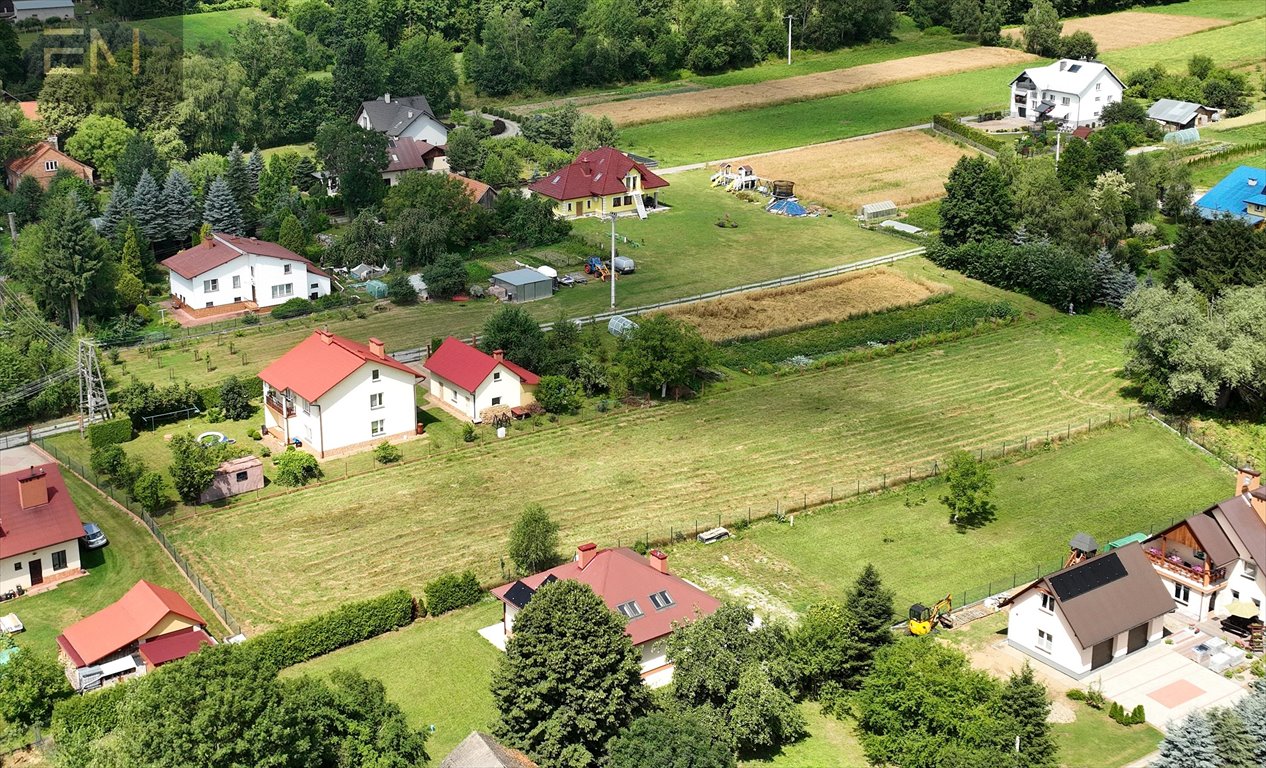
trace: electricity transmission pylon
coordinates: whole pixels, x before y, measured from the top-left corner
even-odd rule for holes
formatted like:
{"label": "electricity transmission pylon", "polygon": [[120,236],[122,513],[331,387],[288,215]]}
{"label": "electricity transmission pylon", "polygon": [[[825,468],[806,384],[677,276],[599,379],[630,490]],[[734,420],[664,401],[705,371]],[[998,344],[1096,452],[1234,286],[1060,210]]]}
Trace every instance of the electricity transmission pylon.
{"label": "electricity transmission pylon", "polygon": [[111,419],[112,415],[98,361],[96,347],[91,341],[80,339],[78,350],[79,404],[79,427],[82,436],[87,425],[93,423],[99,419]]}

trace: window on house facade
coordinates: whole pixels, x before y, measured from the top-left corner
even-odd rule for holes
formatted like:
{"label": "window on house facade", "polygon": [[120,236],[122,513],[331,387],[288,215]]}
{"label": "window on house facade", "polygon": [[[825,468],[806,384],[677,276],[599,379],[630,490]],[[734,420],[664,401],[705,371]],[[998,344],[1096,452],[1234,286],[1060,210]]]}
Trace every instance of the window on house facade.
{"label": "window on house facade", "polygon": [[1243,577],[1251,580],[1255,580],[1258,574],[1258,568],[1255,563],[1245,562],[1242,574]]}
{"label": "window on house facade", "polygon": [[235,476],[237,482],[243,482],[247,481],[248,477],[248,471],[238,471]]}
{"label": "window on house facade", "polygon": [[385,434],[385,420],[379,419],[371,422],[371,436],[379,436]]}
{"label": "window on house facade", "polygon": [[628,601],[617,606],[617,610],[627,618],[634,619],[644,615],[642,610],[635,601]]}
{"label": "window on house facade", "polygon": [[14,566],[14,570],[19,572],[23,570],[23,563],[19,561],[20,562],[15,562]]}
{"label": "window on house facade", "polygon": [[376,381],[380,380],[380,369],[371,369],[371,381]]}
{"label": "window on house facade", "polygon": [[500,405],[502,397],[494,397],[491,401],[491,405],[495,406]]}
{"label": "window on house facade", "polygon": [[1038,629],[1037,633],[1038,637],[1036,647],[1040,650],[1050,653],[1052,649],[1053,641],[1053,635],[1043,630]]}
{"label": "window on house facade", "polygon": [[205,293],[218,292],[218,279],[208,279],[203,281],[203,289]]}
{"label": "window on house facade", "polygon": [[1067,106],[1070,104],[1070,98],[1068,97],[1063,97],[1061,100],[1062,105]]}
{"label": "window on house facade", "polygon": [[1190,598],[1190,591],[1188,587],[1181,584],[1175,583],[1174,590],[1174,597],[1177,602],[1183,605],[1187,605]]}
{"label": "window on house facade", "polygon": [[293,283],[287,283],[285,284],[272,286],[271,292],[273,299],[287,297],[293,295]]}
{"label": "window on house facade", "polygon": [[214,302],[212,301],[208,301],[204,304],[205,308],[210,308],[214,307]]}
{"label": "window on house facade", "polygon": [[648,596],[652,603],[657,610],[662,610],[675,604],[675,603],[666,591],[661,591]]}
{"label": "window on house facade", "polygon": [[241,283],[240,276],[234,275],[232,278],[232,289],[238,289],[241,287]]}
{"label": "window on house facade", "polygon": [[1096,83],[1096,91],[1097,91],[1101,90],[1102,86],[1102,83]]}
{"label": "window on house facade", "polygon": [[65,569],[67,566],[67,559],[65,550],[51,552],[52,569],[55,571]]}
{"label": "window on house facade", "polygon": [[497,371],[493,373],[493,382],[497,382],[501,381],[501,371]]}
{"label": "window on house facade", "polygon": [[1238,600],[1240,598],[1240,594],[1239,592],[1235,590],[1231,590],[1232,601]]}
{"label": "window on house facade", "polygon": [[1041,594],[1041,609],[1047,612],[1054,613],[1055,601],[1053,596],[1045,594]]}
{"label": "window on house facade", "polygon": [[290,263],[284,263],[283,266],[283,274],[291,274],[292,266]]}
{"label": "window on house facade", "polygon": [[382,408],[384,404],[383,399],[383,393],[372,393],[370,396],[370,409],[378,409]]}
{"label": "window on house facade", "polygon": [[59,167],[59,161],[55,160],[49,160],[45,162],[45,170],[48,172],[56,172]]}

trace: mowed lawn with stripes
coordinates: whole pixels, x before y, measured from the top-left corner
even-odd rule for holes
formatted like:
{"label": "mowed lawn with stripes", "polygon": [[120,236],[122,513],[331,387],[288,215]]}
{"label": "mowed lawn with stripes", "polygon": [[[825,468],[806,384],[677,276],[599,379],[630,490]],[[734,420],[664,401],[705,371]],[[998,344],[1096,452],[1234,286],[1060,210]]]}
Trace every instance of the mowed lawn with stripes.
{"label": "mowed lawn with stripes", "polygon": [[858,477],[896,476],[945,456],[953,449],[998,446],[1127,412],[1120,372],[1128,326],[1108,314],[1035,320],[961,341],[836,368],[754,380],[691,402],[669,403],[532,433],[515,433],[503,442],[484,438],[474,446],[358,477],[222,510],[211,509],[163,523],[166,531],[235,615],[257,629],[280,621],[313,615],[333,604],[403,586],[419,594],[425,582],[443,573],[471,568],[486,582],[499,579],[510,527],[526,503],[539,502],[555,517],[566,547],[587,539],[609,546],[699,525],[771,511],[853,487]]}

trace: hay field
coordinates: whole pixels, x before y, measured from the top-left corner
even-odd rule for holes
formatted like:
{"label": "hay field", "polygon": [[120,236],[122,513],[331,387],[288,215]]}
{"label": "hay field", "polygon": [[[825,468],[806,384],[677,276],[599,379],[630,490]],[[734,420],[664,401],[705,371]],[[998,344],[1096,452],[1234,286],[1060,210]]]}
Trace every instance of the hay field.
{"label": "hay field", "polygon": [[748,85],[738,85],[702,91],[632,99],[581,107],[582,112],[598,116],[606,115],[618,125],[625,126],[816,99],[902,82],[1004,65],[1026,63],[1037,59],[1033,56],[1013,49],[976,47],[960,50],[929,54]]}
{"label": "hay field", "polygon": [[861,204],[889,200],[901,207],[940,198],[944,195],[944,183],[950,171],[961,156],[976,151],[934,136],[919,132],[903,132],[858,140],[832,143],[737,161],[752,166],[761,177],[794,180],[796,196],[820,203],[839,212],[853,214]]}
{"label": "hay field", "polygon": [[[1078,31],[1088,31],[1095,39],[1101,52],[1129,48],[1181,37],[1210,28],[1227,24],[1225,20],[1192,16],[1126,11],[1106,15],[1064,20],[1063,35]],[[1021,35],[1019,26],[1004,29],[1003,34],[1020,40]]]}
{"label": "hay field", "polygon": [[717,342],[747,338],[757,338],[843,320],[861,315],[919,303],[933,296],[949,292],[950,286],[904,275],[886,268],[877,268],[789,286],[725,297],[667,310],[666,314],[693,324],[707,340]]}

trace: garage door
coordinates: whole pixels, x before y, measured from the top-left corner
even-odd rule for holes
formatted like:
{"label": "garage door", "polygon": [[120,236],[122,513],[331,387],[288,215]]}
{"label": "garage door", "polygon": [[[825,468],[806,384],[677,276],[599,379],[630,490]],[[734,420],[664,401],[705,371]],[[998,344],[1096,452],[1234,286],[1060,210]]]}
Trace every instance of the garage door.
{"label": "garage door", "polygon": [[1148,624],[1144,623],[1130,630],[1128,636],[1127,653],[1132,653],[1143,648],[1147,645],[1148,631]]}
{"label": "garage door", "polygon": [[1097,669],[1107,664],[1112,661],[1113,655],[1114,642],[1115,638],[1111,638],[1093,647],[1092,652],[1092,660],[1091,669]]}

